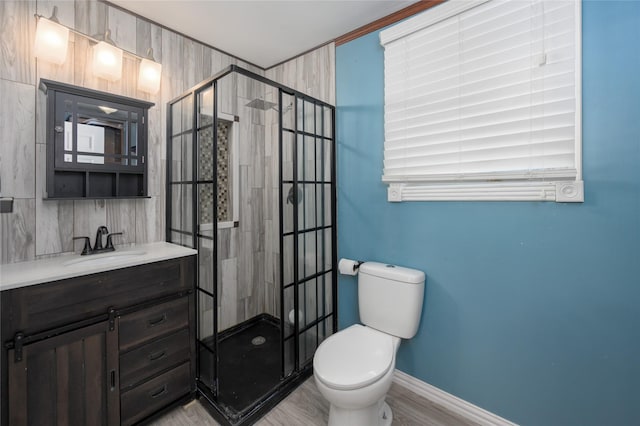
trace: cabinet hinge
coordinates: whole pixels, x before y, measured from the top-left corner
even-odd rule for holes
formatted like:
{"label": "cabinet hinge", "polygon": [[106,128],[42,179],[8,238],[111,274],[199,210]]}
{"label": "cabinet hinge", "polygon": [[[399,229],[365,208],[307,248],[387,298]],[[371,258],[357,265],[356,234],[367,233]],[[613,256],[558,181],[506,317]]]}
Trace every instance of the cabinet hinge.
{"label": "cabinet hinge", "polygon": [[113,331],[115,330],[115,326],[116,312],[114,308],[112,306],[108,311],[109,331]]}
{"label": "cabinet hinge", "polygon": [[23,355],[23,344],[24,334],[20,332],[15,335],[14,340],[14,362],[18,362],[22,361]]}

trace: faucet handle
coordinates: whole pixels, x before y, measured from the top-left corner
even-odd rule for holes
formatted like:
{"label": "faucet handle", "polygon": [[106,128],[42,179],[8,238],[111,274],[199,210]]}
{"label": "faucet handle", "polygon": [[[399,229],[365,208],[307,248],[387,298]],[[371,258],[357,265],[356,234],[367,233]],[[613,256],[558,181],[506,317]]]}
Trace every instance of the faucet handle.
{"label": "faucet handle", "polygon": [[115,247],[113,246],[112,237],[115,236],[121,235],[124,233],[122,232],[117,232],[115,233],[111,233],[107,235],[107,240],[105,249],[110,250],[115,250]]}
{"label": "faucet handle", "polygon": [[81,236],[83,237],[73,237],[72,240],[79,240],[83,239],[85,242],[81,255],[86,255],[91,254],[93,250],[92,250],[90,242],[90,238],[85,236]]}

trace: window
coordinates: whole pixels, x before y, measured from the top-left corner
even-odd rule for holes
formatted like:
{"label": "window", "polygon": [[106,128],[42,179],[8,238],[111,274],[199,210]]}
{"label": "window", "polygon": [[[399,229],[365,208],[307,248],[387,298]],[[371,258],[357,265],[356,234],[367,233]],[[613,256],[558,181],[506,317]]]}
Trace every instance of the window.
{"label": "window", "polygon": [[380,38],[385,50],[385,133],[383,181],[389,185],[388,201],[437,200],[516,200],[583,201],[583,186],[581,170],[581,101],[580,2],[556,0],[488,1],[464,1],[451,0],[382,32]]}

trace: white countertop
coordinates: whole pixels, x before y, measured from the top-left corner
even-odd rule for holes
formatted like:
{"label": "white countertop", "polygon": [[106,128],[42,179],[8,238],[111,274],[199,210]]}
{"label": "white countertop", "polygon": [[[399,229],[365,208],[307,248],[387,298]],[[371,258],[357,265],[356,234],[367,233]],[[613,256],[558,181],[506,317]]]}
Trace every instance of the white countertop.
{"label": "white countertop", "polygon": [[0,265],[0,291],[12,289],[69,278],[133,266],[197,254],[196,250],[165,242],[146,243],[125,247],[117,247],[115,251],[92,255],[82,256],[78,254],[71,254],[45,259],[9,264]]}

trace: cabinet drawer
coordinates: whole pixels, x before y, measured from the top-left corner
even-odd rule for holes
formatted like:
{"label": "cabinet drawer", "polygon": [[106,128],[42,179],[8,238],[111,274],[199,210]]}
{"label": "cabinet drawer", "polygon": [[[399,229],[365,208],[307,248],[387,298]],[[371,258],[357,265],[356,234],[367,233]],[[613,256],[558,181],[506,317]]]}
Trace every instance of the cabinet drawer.
{"label": "cabinet drawer", "polygon": [[182,298],[161,304],[142,310],[121,317],[119,324],[120,347],[120,351],[124,352],[136,346],[152,340],[159,336],[187,327],[189,320],[188,297],[182,297]]}
{"label": "cabinet drawer", "polygon": [[121,394],[121,425],[130,425],[146,417],[161,408],[190,392],[190,368],[189,363],[185,363],[159,376],[128,391]]}
{"label": "cabinet drawer", "polygon": [[62,326],[88,318],[106,314],[110,306],[119,310],[193,288],[194,256],[185,257],[65,279],[58,281],[3,291],[0,299],[2,315],[2,338],[6,339],[19,331],[27,335]]}
{"label": "cabinet drawer", "polygon": [[120,385],[121,389],[125,389],[150,377],[170,367],[189,360],[190,356],[189,331],[188,328],[165,337],[155,340],[139,348],[126,353],[120,357]]}

